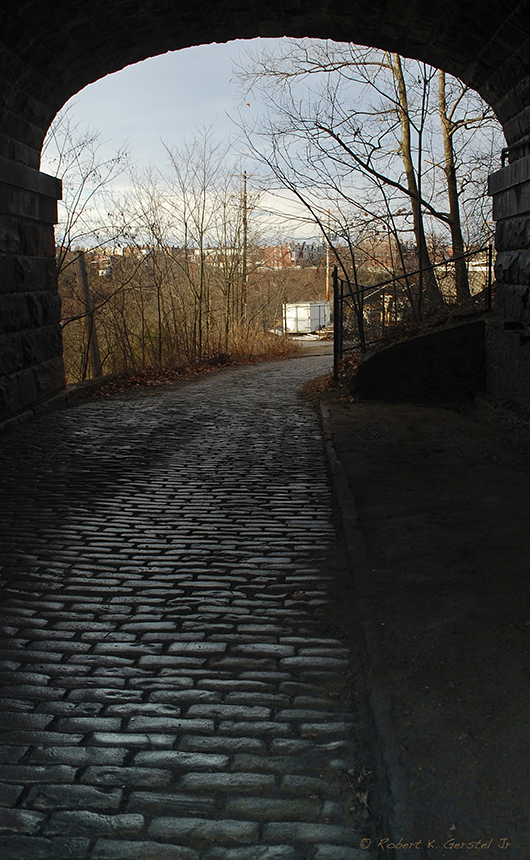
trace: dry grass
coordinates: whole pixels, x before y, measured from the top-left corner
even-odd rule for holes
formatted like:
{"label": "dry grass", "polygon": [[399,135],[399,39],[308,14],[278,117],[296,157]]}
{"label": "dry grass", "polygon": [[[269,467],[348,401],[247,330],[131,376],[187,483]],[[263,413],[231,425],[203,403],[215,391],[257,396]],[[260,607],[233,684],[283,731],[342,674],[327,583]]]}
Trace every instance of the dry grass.
{"label": "dry grass", "polygon": [[248,364],[294,357],[300,353],[301,347],[286,338],[259,332],[252,340],[241,338],[240,342],[233,344],[232,352],[215,354],[198,363],[175,366],[153,367],[125,373],[109,381],[97,389],[88,392],[84,397],[92,399],[122,394],[133,391],[178,383],[185,383],[200,375],[212,372],[228,366]]}
{"label": "dry grass", "polygon": [[326,395],[333,392],[337,392],[344,388],[343,382],[336,383],[332,374],[327,374],[305,383],[301,390],[303,398],[308,401],[313,405],[317,405],[320,399]]}
{"label": "dry grass", "polygon": [[301,346],[289,338],[265,332],[258,331],[253,333],[244,332],[233,334],[229,348],[230,361],[237,363],[278,359],[292,357],[301,353]]}

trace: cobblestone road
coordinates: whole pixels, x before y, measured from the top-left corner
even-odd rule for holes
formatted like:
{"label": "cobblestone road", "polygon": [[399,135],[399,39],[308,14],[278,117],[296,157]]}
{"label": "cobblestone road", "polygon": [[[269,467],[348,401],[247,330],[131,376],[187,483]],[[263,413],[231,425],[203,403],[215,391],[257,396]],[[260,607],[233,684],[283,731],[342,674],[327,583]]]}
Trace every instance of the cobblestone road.
{"label": "cobblestone road", "polygon": [[340,779],[353,765],[354,719],[343,687],[350,654],[339,637],[327,635],[318,610],[328,602],[329,571],[324,562],[335,540],[318,417],[297,398],[301,383],[329,370],[330,357],[313,357],[216,373],[189,386],[159,394],[89,402],[74,409],[45,416],[0,439],[2,577],[0,726],[3,737],[0,762],[0,857],[5,860],[350,860],[367,857],[349,817]]}

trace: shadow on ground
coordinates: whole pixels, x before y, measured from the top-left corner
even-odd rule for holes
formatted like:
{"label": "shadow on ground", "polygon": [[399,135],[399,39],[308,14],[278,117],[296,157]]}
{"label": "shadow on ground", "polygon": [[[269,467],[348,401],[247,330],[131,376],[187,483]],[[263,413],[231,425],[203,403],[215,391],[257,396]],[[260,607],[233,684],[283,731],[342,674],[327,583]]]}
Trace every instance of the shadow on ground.
{"label": "shadow on ground", "polygon": [[[414,405],[353,402],[341,392],[326,395],[334,446],[346,472],[357,507],[368,550],[368,570],[376,590],[373,609],[381,660],[369,682],[389,690],[392,719],[410,811],[410,832],[393,834],[398,839],[430,845],[426,857],[462,859],[477,855],[487,858],[522,858],[530,846],[528,764],[530,749],[530,711],[528,688],[530,642],[528,520],[530,505],[530,446],[527,432],[519,432],[516,420],[511,426],[483,401],[464,411]],[[419,850],[397,851],[395,857],[418,856]]]}

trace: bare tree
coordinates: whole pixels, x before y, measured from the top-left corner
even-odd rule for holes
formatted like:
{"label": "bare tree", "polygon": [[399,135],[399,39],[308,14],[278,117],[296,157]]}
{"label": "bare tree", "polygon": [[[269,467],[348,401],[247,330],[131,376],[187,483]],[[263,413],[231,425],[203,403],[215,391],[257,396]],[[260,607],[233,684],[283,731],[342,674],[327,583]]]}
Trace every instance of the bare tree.
{"label": "bare tree", "polygon": [[110,205],[112,184],[115,179],[126,171],[130,163],[126,145],[109,155],[108,146],[100,131],[89,127],[81,129],[79,123],[72,123],[70,112],[71,105],[56,116],[49,129],[43,145],[41,159],[47,170],[62,180],[63,197],[59,204],[59,221],[55,232],[57,253],[56,257],[58,273],[69,263],[71,249],[79,245],[95,247],[113,240],[123,231],[123,224],[119,224],[109,211],[114,205]]}
{"label": "bare tree", "polygon": [[80,370],[81,379],[87,375],[90,358],[94,375],[101,375],[98,335],[94,320],[94,304],[89,282],[84,251],[79,245],[88,245],[94,248],[113,239],[123,228],[117,227],[109,212],[112,182],[126,169],[129,159],[125,147],[110,155],[100,132],[89,127],[82,129],[71,121],[71,105],[56,116],[49,129],[43,145],[41,159],[46,169],[62,179],[63,197],[58,206],[59,222],[55,230],[56,260],[60,291],[63,297],[63,310],[69,307],[70,313],[63,317],[62,327],[84,321]]}
{"label": "bare tree", "polygon": [[100,163],[97,133],[78,138],[67,122],[55,164],[65,183],[65,209],[58,233],[59,286],[63,304],[62,321],[65,364],[69,380],[76,381],[91,375],[196,364],[224,355],[277,354],[289,352],[283,340],[259,331],[271,307],[277,307],[278,297],[261,265],[256,228],[257,195],[247,188],[247,174],[226,145],[221,146],[209,132],[200,133],[182,148],[167,146],[168,165],[131,173],[130,184],[121,201],[114,199],[108,186],[122,162]]}
{"label": "bare tree", "polygon": [[224,340],[227,345],[234,329],[252,321],[247,302],[247,281],[251,273],[250,252],[257,241],[254,215],[257,205],[257,195],[248,193],[246,173],[232,155],[230,143],[218,144],[211,130],[205,129],[180,148],[166,146],[171,171],[164,175],[165,191],[165,207],[173,236],[179,237],[178,241],[181,251],[178,258],[194,299],[196,322],[196,341],[199,354],[209,350],[213,343],[214,328],[219,327],[219,316],[223,317]]}
{"label": "bare tree", "polygon": [[[476,98],[467,86],[452,77],[449,81],[444,71],[438,70],[438,106],[443,142],[443,170],[445,174],[449,207],[449,223],[451,234],[453,255],[457,258],[455,262],[456,282],[456,291],[458,299],[465,300],[470,297],[470,291],[467,267],[464,257],[465,247],[462,225],[462,208],[460,204],[461,195],[465,193],[468,183],[472,182],[469,167],[462,164],[465,157],[460,150],[470,148],[470,140],[475,129],[483,132],[488,129],[494,133],[497,125],[492,109],[484,102]],[[464,141],[458,147],[457,136],[464,137]],[[475,164],[478,153],[474,152]]]}
{"label": "bare tree", "polygon": [[[443,106],[438,92],[437,110],[434,105],[436,70],[421,63],[381,51],[312,40],[284,40],[276,50],[247,54],[236,72],[246,93],[258,89],[268,108],[267,117],[244,132],[256,155],[264,161],[282,186],[290,189],[326,236],[324,212],[332,210],[336,222],[334,233],[358,254],[367,234],[378,225],[396,237],[396,247],[401,247],[413,236],[416,253],[416,267],[420,270],[415,313],[421,316],[424,299],[431,307],[442,299],[433,270],[426,235],[439,230],[452,236],[453,256],[458,256],[463,246],[457,233],[462,214],[462,187],[470,185],[474,159],[467,158],[466,169],[467,181],[457,189],[460,200],[448,194],[449,180],[454,184],[442,143],[453,140],[460,131],[460,150],[489,142],[476,134],[492,116],[477,94],[467,90],[463,99],[452,84]],[[458,280],[459,297],[466,295],[463,275]],[[464,164],[465,158],[452,159],[455,172]],[[444,184],[440,186],[440,165],[446,169]],[[350,268],[355,281],[353,257]],[[445,133],[440,133],[439,116]]]}

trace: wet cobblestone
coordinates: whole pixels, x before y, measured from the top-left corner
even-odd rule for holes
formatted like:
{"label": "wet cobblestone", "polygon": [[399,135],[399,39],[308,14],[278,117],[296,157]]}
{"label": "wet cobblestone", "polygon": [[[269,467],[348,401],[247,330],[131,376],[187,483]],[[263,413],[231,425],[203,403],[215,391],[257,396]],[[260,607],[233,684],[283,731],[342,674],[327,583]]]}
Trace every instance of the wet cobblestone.
{"label": "wet cobblestone", "polygon": [[41,418],[0,439],[0,725],[0,856],[5,860],[307,860],[357,860],[361,835],[351,824],[340,775],[355,762],[355,716],[343,682],[352,658],[340,637],[329,636],[318,611],[329,602],[330,572],[325,563],[335,537],[318,417],[298,398],[300,384],[329,370],[329,357],[310,358],[221,372],[179,389],[94,402]]}

